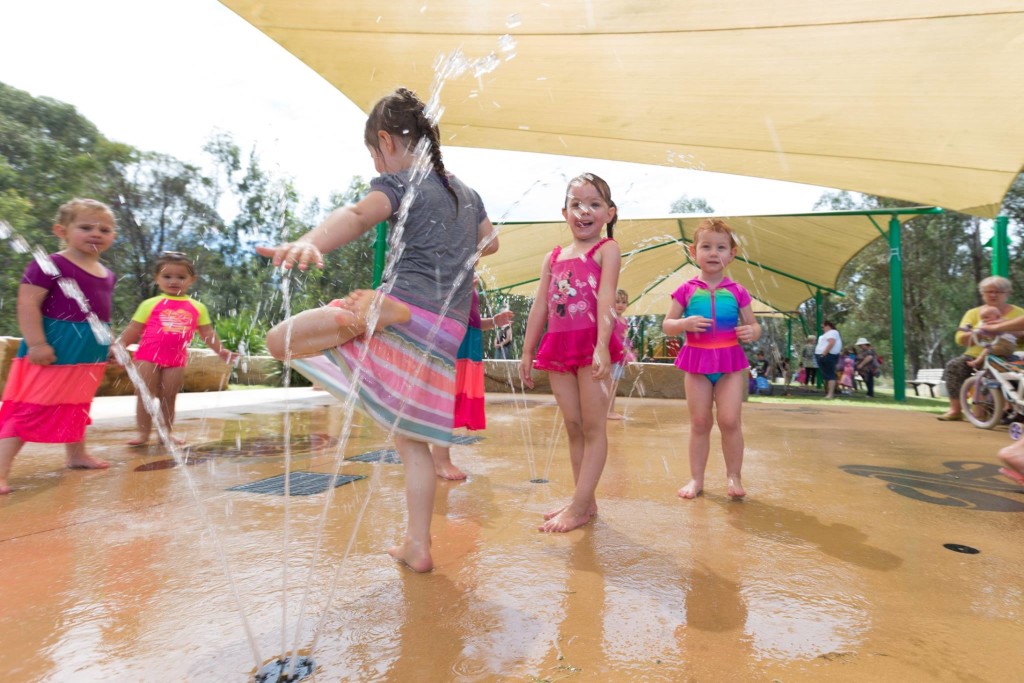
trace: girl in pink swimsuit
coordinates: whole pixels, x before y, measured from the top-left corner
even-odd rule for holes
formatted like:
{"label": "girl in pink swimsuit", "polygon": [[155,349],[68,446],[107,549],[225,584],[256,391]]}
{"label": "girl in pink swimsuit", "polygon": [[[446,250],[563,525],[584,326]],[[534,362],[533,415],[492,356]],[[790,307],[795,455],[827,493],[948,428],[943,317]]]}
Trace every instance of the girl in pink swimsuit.
{"label": "girl in pink swimsuit", "polygon": [[[155,281],[162,293],[141,303],[118,341],[125,346],[139,342],[139,346],[134,355],[135,365],[151,396],[160,401],[161,419],[169,437],[179,444],[184,441],[170,436],[174,421],[176,396],[183,387],[188,345],[197,331],[206,344],[226,362],[232,362],[236,355],[224,347],[216,334],[205,305],[187,296],[187,290],[197,279],[195,267],[185,254],[178,252],[165,252],[155,261]],[[152,418],[140,393],[137,402],[137,424],[138,436],[127,443],[133,447],[148,444],[152,426]]]}
{"label": "girl in pink swimsuit", "polygon": [[691,481],[677,492],[680,497],[691,500],[701,493],[710,445],[710,431],[715,419],[711,408],[715,404],[726,468],[727,494],[737,499],[745,496],[740,477],[744,447],[741,420],[743,389],[749,364],[740,343],[752,342],[760,337],[761,329],[751,310],[751,297],[742,286],[725,277],[724,270],[736,255],[738,245],[732,229],[721,219],[705,219],[698,224],[689,251],[701,271],[699,276],[685,283],[672,294],[672,302],[663,322],[663,332],[674,337],[686,332],[686,341],[675,361],[676,366],[685,371],[685,391],[691,422],[689,446]]}
{"label": "girl in pink swimsuit", "polygon": [[[611,238],[617,215],[608,184],[596,175],[584,174],[570,181],[563,215],[573,235],[573,243],[564,249],[557,247],[544,259],[536,297],[528,317],[519,372],[524,385],[533,389],[532,371],[534,367],[548,372],[552,389],[562,413],[568,438],[575,488],[572,501],[547,514],[539,530],[546,532],[566,532],[589,522],[597,511],[595,493],[607,456],[606,418],[611,394],[611,367],[623,359],[622,338],[613,334],[615,323],[613,311],[621,258],[618,244]],[[606,225],[608,237],[602,239],[601,232]]]}

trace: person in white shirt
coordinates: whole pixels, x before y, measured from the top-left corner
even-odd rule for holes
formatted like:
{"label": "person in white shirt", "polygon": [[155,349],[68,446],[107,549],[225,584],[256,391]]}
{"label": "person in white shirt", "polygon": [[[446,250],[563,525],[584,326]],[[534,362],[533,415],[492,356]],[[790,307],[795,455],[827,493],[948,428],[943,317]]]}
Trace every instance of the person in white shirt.
{"label": "person in white shirt", "polygon": [[826,399],[833,399],[836,385],[836,369],[839,357],[842,350],[842,340],[833,323],[826,319],[822,324],[824,332],[819,336],[815,350],[815,354],[820,372],[826,388]]}

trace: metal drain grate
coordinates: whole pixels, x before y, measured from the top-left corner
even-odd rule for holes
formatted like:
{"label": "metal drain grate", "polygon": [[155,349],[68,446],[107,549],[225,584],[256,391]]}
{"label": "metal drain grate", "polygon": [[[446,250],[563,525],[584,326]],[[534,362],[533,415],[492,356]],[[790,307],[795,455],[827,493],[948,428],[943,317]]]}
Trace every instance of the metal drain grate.
{"label": "metal drain grate", "polygon": [[[289,495],[294,496],[310,495],[325,492],[330,486],[335,475],[320,473],[298,471],[289,473]],[[285,495],[285,475],[278,475],[270,478],[229,488],[228,491],[238,491],[276,495]],[[341,486],[366,477],[362,475],[338,475],[334,483],[335,487]]]}
{"label": "metal drain grate", "polygon": [[455,435],[452,440],[453,444],[460,445],[468,445],[476,443],[482,440],[482,437],[477,436],[463,435]]}
{"label": "metal drain grate", "polygon": [[396,450],[392,449],[380,449],[353,456],[347,457],[346,460],[370,463],[375,462],[380,462],[386,464],[401,464],[400,458]]}

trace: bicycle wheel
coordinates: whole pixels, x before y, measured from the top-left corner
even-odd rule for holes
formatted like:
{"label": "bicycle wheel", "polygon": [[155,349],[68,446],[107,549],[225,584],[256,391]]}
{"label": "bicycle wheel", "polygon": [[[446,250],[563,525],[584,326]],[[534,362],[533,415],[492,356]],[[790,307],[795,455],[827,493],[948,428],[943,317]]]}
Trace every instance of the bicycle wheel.
{"label": "bicycle wheel", "polygon": [[976,427],[984,429],[990,429],[1000,423],[1004,412],[1005,400],[998,382],[986,371],[966,379],[961,390],[961,402],[963,413],[967,420]]}

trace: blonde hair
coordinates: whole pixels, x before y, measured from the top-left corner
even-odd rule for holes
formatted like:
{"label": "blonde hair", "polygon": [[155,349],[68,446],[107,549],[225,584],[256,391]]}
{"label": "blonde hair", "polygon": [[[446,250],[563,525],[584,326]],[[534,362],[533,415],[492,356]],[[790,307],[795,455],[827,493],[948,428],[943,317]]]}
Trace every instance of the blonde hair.
{"label": "blonde hair", "polygon": [[1002,318],[1002,314],[998,307],[989,305],[984,305],[979,308],[978,313],[979,319],[983,319],[987,316],[992,316],[993,314],[997,318]]}
{"label": "blonde hair", "polygon": [[97,200],[86,198],[73,198],[60,206],[54,219],[55,223],[66,227],[70,225],[79,214],[89,212],[101,212],[106,213],[112,218],[114,218],[114,214],[110,207],[104,203]]}
{"label": "blonde hair", "polygon": [[695,246],[699,244],[702,235],[710,232],[728,235],[731,248],[738,248],[738,243],[734,231],[724,220],[717,218],[708,218],[700,221],[697,226],[694,232],[692,243]]}
{"label": "blonde hair", "polygon": [[629,296],[627,291],[623,289],[617,289],[615,298],[617,303],[620,299],[626,303],[630,302],[629,301]]}

